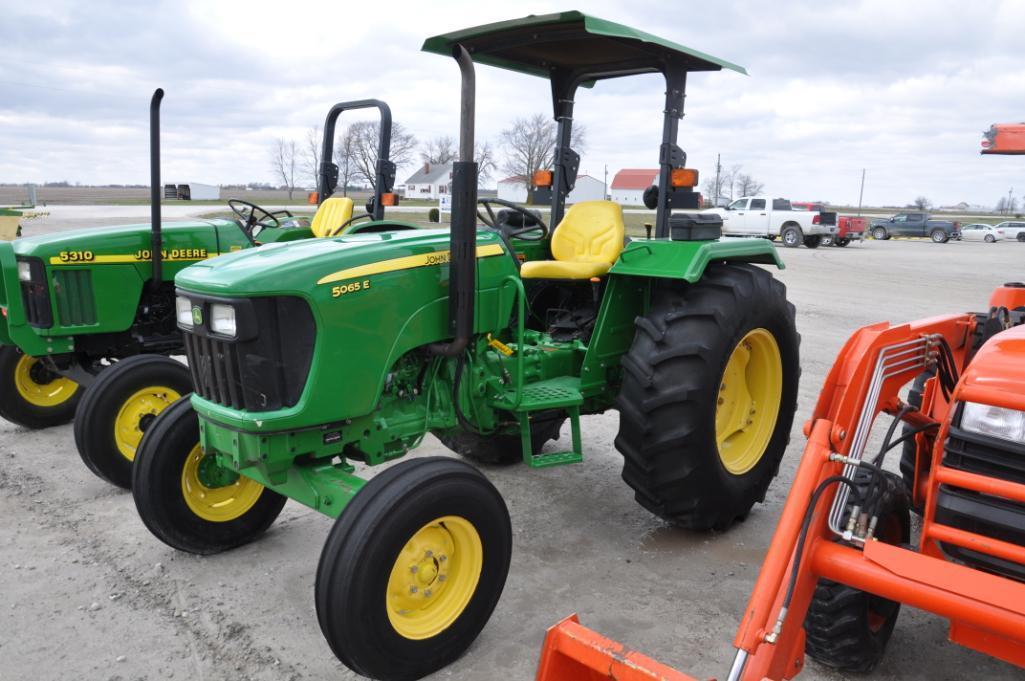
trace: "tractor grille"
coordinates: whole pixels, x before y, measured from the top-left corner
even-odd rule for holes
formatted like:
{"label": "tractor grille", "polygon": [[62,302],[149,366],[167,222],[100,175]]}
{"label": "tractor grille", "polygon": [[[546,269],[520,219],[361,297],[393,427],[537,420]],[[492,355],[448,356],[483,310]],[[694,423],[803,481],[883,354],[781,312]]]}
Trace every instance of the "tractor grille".
{"label": "tractor grille", "polygon": [[[944,484],[939,487],[935,516],[937,522],[963,530],[1025,547],[1025,505],[1001,498]],[[994,478],[1025,484],[1025,445],[964,431],[953,425],[946,443],[943,464],[948,467]],[[984,553],[945,543],[940,543],[944,552],[955,559],[973,566],[1020,580],[1025,580],[1025,566]]]}
{"label": "tractor grille", "polygon": [[92,272],[88,270],[58,270],[53,275],[54,291],[58,317],[62,326],[84,326],[96,324],[96,314],[95,301],[92,283]]}
{"label": "tractor grille", "polygon": [[[293,406],[297,403],[305,386],[312,358],[316,325],[308,304],[301,299],[292,297],[237,299],[231,301],[178,292],[203,310],[204,323],[197,327],[182,327],[186,351],[196,393],[209,401],[232,408],[252,412],[265,412]],[[236,310],[237,338],[231,339],[212,332],[205,325],[211,304],[231,304]]]}
{"label": "tractor grille", "polygon": [[50,328],[53,323],[53,316],[46,276],[46,271],[42,260],[35,258],[18,258],[22,262],[28,262],[30,266],[30,281],[20,281],[23,302],[25,310],[26,319],[29,325],[39,328]]}

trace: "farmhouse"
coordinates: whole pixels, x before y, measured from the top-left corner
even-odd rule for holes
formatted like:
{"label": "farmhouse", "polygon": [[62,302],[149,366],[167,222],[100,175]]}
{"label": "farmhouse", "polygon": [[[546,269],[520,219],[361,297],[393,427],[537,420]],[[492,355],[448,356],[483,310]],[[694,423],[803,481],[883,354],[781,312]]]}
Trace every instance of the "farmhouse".
{"label": "farmhouse", "polygon": [[610,190],[612,200],[622,205],[643,205],[643,191],[652,185],[657,184],[659,169],[624,169],[615,174]]}
{"label": "farmhouse", "polygon": [[405,181],[403,198],[410,199],[437,199],[450,193],[450,188],[453,164],[450,162],[439,164],[424,163],[422,167]]}
{"label": "farmhouse", "polygon": [[[574,188],[567,197],[567,203],[571,204],[578,202],[594,200],[600,200],[605,198],[605,185],[602,181],[585,174],[578,176]],[[525,202],[527,198],[526,178],[522,176],[512,176],[498,181],[498,198],[519,203]]]}

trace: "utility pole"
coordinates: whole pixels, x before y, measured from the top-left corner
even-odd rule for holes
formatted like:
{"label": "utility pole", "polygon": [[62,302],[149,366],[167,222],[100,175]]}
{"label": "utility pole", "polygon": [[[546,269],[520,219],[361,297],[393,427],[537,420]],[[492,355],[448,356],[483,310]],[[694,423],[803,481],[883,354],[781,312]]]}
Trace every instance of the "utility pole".
{"label": "utility pole", "polygon": [[604,182],[603,199],[608,201],[608,167],[606,163],[604,166]]}
{"label": "utility pole", "polygon": [[1008,190],[1008,197],[1006,206],[1007,214],[1010,215],[1014,212],[1012,203],[1013,187]]}
{"label": "utility pole", "polygon": [[716,177],[715,186],[714,190],[716,195],[713,199],[713,207],[719,207],[721,191],[720,179],[721,169],[720,154],[717,154]]}
{"label": "utility pole", "polygon": [[861,214],[862,208],[863,194],[865,178],[865,169],[863,168],[862,172],[861,181],[861,185],[859,193],[858,212],[859,217]]}

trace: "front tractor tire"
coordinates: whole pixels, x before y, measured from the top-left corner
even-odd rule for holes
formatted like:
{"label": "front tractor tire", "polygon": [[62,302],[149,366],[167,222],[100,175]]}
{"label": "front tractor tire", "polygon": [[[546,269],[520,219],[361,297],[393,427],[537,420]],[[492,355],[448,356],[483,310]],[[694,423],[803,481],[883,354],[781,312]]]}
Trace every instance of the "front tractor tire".
{"label": "front tractor tire", "polygon": [[794,306],[787,301],[784,285],[763,269],[747,264],[710,265],[700,281],[689,286],[667,281],[653,292],[650,313],[637,318],[634,342],[622,360],[623,380],[617,402],[621,424],[615,444],[624,457],[623,478],[634,491],[636,500],[653,513],[680,526],[698,530],[722,530],[745,518],[754,504],[762,501],[788,444],[797,400],[800,338],[796,330]]}
{"label": "front tractor tire", "polygon": [[159,355],[138,355],[118,362],[101,373],[99,377],[86,391],[76,413],[74,428],[75,443],[85,465],[97,476],[123,489],[131,489],[132,465],[144,433],[157,416],[182,396],[192,391],[192,382],[188,367],[173,359]]}
{"label": "front tractor tire", "polygon": [[53,372],[37,359],[25,354],[17,346],[0,346],[0,417],[20,426],[31,429],[40,429],[64,424],[72,420],[83,391],[78,383]]}
{"label": "front tractor tire", "polygon": [[499,493],[483,475],[467,463],[448,458],[434,457],[403,462],[375,476],[358,492],[335,523],[322,552],[316,576],[315,599],[320,628],[336,656],[353,671],[372,678],[393,681],[416,680],[453,662],[472,644],[489,619],[504,588],[511,557],[512,533],[508,510]]}
{"label": "front tractor tire", "polygon": [[[864,673],[873,670],[882,658],[899,616],[901,604],[843,584],[820,578],[805,618],[806,654],[821,664],[842,671]],[[888,473],[884,473],[879,504],[879,520],[876,537],[879,541],[895,545],[907,544],[910,540],[910,514],[908,498],[899,479]],[[856,473],[855,482],[861,495],[868,490],[872,475],[865,469],[859,469]]]}
{"label": "front tractor tire", "polygon": [[200,445],[198,417],[192,408],[189,397],[185,396],[161,413],[147,430],[137,451],[132,469],[132,492],[139,515],[146,527],[159,539],[171,547],[188,553],[204,555],[216,553],[249,543],[262,535],[278,516],[287,499],[254,481],[217,465],[213,457],[206,455]]}

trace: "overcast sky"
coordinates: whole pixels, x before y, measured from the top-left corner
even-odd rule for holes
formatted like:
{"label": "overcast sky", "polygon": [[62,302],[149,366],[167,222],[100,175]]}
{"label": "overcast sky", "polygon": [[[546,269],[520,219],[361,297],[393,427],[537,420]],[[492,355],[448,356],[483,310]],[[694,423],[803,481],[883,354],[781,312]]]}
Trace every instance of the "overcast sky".
{"label": "overcast sky", "polygon": [[[992,205],[1013,186],[1016,197],[1025,191],[1025,164],[1020,157],[980,157],[978,140],[992,122],[1025,121],[1025,1],[908,0],[735,2],[642,0],[579,2],[576,7],[538,2],[498,3],[433,0],[413,2],[198,0],[138,2],[0,0],[0,182],[147,183],[147,103],[155,86],[166,89],[163,111],[164,180],[220,183],[273,180],[270,152],[275,137],[302,137],[336,101],[376,96],[390,102],[395,118],[421,139],[457,132],[458,69],[451,60],[418,51],[425,37],[459,28],[526,15],[574,8],[636,27],[747,67],[749,77],[727,71],[691,75],[679,142],[704,177],[713,172],[717,152],[725,165],[741,164],[775,195],[856,205],[862,167],[867,169],[865,204],[902,206],[922,194],[938,204],[965,202]],[[664,88],[660,75],[605,82],[577,96],[576,117],[589,133],[580,171],[601,178],[607,163],[610,177],[622,167],[653,167],[657,162]],[[547,81],[482,66],[478,67],[478,137],[497,143],[500,131],[518,116],[551,111]],[[412,168],[400,170],[400,183]]]}

